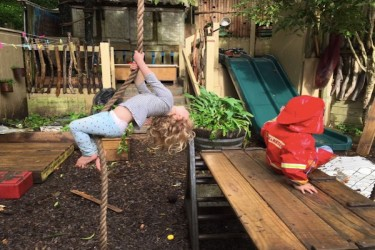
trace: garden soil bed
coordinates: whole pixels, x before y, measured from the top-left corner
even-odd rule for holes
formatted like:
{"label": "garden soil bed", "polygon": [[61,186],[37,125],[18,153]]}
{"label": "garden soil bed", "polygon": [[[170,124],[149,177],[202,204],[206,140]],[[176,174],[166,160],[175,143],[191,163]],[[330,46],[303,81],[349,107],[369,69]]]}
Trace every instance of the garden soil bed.
{"label": "garden soil bed", "polygon": [[[130,141],[129,161],[125,161],[109,163],[109,204],[116,206],[124,210],[121,214],[111,210],[107,212],[108,244],[108,249],[190,249],[188,231],[188,224],[183,204],[186,184],[187,158],[186,151],[172,156],[165,152],[153,151],[148,148],[143,136],[138,136]],[[0,213],[0,249],[100,249],[99,224],[100,209],[99,205],[73,194],[70,190],[74,189],[84,192],[100,199],[100,190],[101,186],[100,175],[94,168],[78,169],[73,166],[80,154],[76,151],[43,183],[34,185],[24,196],[17,200],[0,200],[0,205],[6,206],[5,210]],[[201,241],[201,249],[248,249],[249,240]],[[372,151],[368,158],[374,162],[374,155]],[[167,235],[174,235],[174,240],[168,240]],[[252,146],[258,146],[256,142],[252,142]],[[353,150],[348,155],[355,155]],[[216,228],[219,224],[210,226]]]}

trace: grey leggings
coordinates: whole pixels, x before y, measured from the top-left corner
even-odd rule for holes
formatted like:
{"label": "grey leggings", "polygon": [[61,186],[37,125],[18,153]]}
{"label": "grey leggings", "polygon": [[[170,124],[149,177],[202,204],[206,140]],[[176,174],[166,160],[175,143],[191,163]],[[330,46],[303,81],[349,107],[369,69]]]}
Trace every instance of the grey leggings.
{"label": "grey leggings", "polygon": [[107,137],[121,137],[123,133],[115,122],[113,118],[109,112],[102,112],[80,119],[71,122],[69,126],[72,134],[83,156],[91,156],[98,153],[96,145],[93,139],[90,135],[95,135]]}

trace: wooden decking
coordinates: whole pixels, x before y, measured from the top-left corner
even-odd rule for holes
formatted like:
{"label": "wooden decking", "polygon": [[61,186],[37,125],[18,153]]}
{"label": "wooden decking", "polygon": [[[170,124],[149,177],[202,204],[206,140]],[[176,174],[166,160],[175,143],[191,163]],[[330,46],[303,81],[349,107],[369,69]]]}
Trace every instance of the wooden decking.
{"label": "wooden decking", "polygon": [[47,133],[42,134],[25,133],[0,135],[0,171],[31,171],[33,174],[33,183],[40,183],[46,180],[48,176],[70,156],[74,150],[74,144],[69,138],[67,139],[61,134],[52,135]]}
{"label": "wooden decking", "polygon": [[[274,173],[267,165],[265,161],[265,151],[261,149],[245,150],[226,149],[215,151],[202,151],[200,155],[241,223],[257,249],[357,249],[362,248],[375,249],[375,202],[350,189],[342,183],[318,170],[311,175],[311,181],[319,190],[318,194],[303,194],[286,183],[285,177]],[[194,221],[194,216],[189,216],[190,232],[196,239],[191,237],[193,249],[199,249],[199,232],[194,223],[198,224],[198,220]]]}

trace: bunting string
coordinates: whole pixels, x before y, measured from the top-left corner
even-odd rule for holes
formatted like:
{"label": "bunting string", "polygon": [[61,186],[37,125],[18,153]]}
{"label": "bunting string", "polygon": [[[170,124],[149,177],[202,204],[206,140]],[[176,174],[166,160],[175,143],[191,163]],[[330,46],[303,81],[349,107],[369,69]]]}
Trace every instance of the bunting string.
{"label": "bunting string", "polygon": [[[35,49],[43,49],[51,45],[68,45],[70,44],[66,41],[64,42],[62,38],[55,38],[47,37],[44,35],[37,35],[29,34],[25,32],[22,32],[21,35],[23,42],[24,43],[18,44],[4,42],[0,40],[0,49],[1,49],[5,47],[13,47],[16,49],[21,48],[25,48],[30,50]],[[19,37],[20,35],[18,34],[14,34],[2,32],[0,30],[0,34],[4,34],[8,36],[15,36]]]}

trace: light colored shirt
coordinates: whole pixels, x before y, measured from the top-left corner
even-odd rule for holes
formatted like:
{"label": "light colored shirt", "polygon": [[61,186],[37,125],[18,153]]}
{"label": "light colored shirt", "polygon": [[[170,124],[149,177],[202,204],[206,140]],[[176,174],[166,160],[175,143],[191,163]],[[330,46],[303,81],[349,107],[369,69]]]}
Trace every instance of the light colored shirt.
{"label": "light colored shirt", "polygon": [[[167,115],[170,111],[174,104],[174,100],[171,91],[162,84],[156,77],[154,73],[151,73],[145,76],[145,82],[140,84],[136,84],[139,94],[118,105],[126,107],[130,111],[137,126],[140,127],[142,126],[148,117],[157,116],[163,116]],[[152,87],[153,92],[147,87],[146,82]]]}

